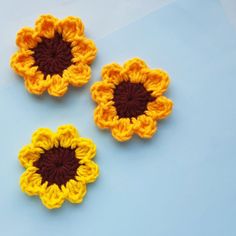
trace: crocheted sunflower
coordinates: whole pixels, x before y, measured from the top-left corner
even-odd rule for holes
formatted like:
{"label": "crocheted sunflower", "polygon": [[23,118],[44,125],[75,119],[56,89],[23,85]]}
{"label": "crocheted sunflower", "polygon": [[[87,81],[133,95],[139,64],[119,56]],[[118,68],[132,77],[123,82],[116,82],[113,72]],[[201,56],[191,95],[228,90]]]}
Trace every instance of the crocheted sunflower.
{"label": "crocheted sunflower", "polygon": [[32,143],[22,148],[19,154],[19,160],[22,166],[26,168],[20,179],[20,184],[22,191],[31,196],[38,195],[45,206],[50,209],[61,207],[65,199],[66,199],[72,203],[81,203],[86,193],[86,184],[95,181],[99,174],[99,168],[92,160],[96,153],[96,145],[89,139],[80,137],[76,129],[71,125],[65,125],[59,127],[56,133],[53,133],[50,129],[44,128],[39,129],[32,135]]}
{"label": "crocheted sunflower", "polygon": [[142,138],[151,138],[157,130],[157,121],[166,118],[171,113],[173,104],[171,100],[162,95],[167,89],[169,82],[169,76],[165,71],[158,69],[150,69],[142,59],[135,58],[126,62],[123,67],[115,63],[107,65],[102,69],[102,81],[96,82],[91,88],[92,99],[98,104],[94,112],[94,120],[98,127],[111,129],[112,134],[115,139],[119,141],[127,141],[133,136],[134,132]]}
{"label": "crocheted sunflower", "polygon": [[16,43],[19,49],[12,57],[10,62],[11,66],[15,72],[24,78],[25,86],[29,92],[38,95],[47,90],[50,95],[59,97],[64,95],[67,92],[69,84],[76,87],[80,87],[87,83],[91,76],[91,70],[89,66],[96,56],[96,47],[93,41],[85,37],[84,32],[84,26],[81,20],[78,18],[70,16],[62,20],[60,20],[50,15],[43,15],[36,21],[34,29],[26,27],[17,32]]}

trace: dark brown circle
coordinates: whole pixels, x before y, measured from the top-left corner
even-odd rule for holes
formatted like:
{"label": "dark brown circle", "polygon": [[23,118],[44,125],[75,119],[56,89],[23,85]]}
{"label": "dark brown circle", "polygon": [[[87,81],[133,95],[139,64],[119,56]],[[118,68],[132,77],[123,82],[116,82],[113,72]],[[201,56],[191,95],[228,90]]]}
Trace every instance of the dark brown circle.
{"label": "dark brown circle", "polygon": [[50,39],[46,38],[42,38],[42,41],[39,43],[37,45],[34,49],[32,49],[34,53],[33,56],[35,60],[35,65],[39,67],[39,69],[45,76],[57,74],[62,75],[63,71],[67,68],[72,64],[72,61],[71,61],[73,57],[71,51],[71,43],[64,41],[60,33],[55,33],[54,37]]}
{"label": "dark brown circle", "polygon": [[49,150],[45,150],[45,152],[41,154],[39,159],[35,162],[34,161],[34,166],[38,168],[37,173],[41,175],[42,177],[42,183],[48,181],[48,186],[53,185],[51,184],[56,184],[60,187],[61,185],[65,185],[70,179],[75,179],[76,173],[79,166],[80,166],[79,161],[75,156],[75,151],[74,149],[58,147],[58,148],[55,147]]}
{"label": "dark brown circle", "polygon": [[149,93],[141,83],[121,82],[122,83],[118,84],[114,90],[114,94],[113,98],[114,104],[116,108],[117,113],[120,118],[127,118],[138,117],[138,116],[143,114],[147,108],[147,104],[155,99],[155,98],[151,96],[150,91]]}

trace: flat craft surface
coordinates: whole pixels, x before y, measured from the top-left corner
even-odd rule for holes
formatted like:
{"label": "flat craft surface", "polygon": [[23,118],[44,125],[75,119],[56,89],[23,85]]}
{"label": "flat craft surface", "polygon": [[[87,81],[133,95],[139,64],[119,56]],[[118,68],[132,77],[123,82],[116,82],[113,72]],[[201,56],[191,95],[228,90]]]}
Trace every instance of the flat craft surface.
{"label": "flat craft surface", "polygon": [[[38,236],[42,235],[125,236],[133,235],[166,236],[236,236],[236,202],[236,91],[236,26],[233,11],[236,7],[232,0],[172,0],[156,0],[100,1],[54,0],[50,1],[10,0],[1,2],[0,13],[1,40],[0,51],[1,58],[0,77],[0,116],[1,144],[0,173],[1,183],[0,206],[0,235]],[[98,55],[92,66],[92,78],[88,84],[78,89],[70,87],[68,93],[63,97],[58,99],[45,95],[40,97],[29,94],[25,89],[22,79],[13,73],[9,65],[10,56],[16,51],[15,36],[18,30],[24,26],[33,26],[35,20],[40,14],[51,13],[60,19],[69,15],[79,16],[84,21],[87,36],[95,41],[98,48]],[[159,123],[157,134],[150,140],[142,140],[136,137],[126,143],[119,143],[112,138],[110,132],[99,130],[93,122],[93,111],[96,105],[91,99],[89,91],[92,84],[101,79],[100,74],[102,66],[114,62],[122,64],[129,59],[137,56],[145,60],[150,68],[163,68],[170,74],[171,83],[166,96],[173,100],[174,106],[172,115]],[[38,197],[29,197],[22,193],[19,186],[19,177],[24,171],[17,159],[18,153],[22,146],[29,143],[33,131],[40,127],[48,127],[54,131],[58,126],[70,123],[77,127],[83,137],[91,138],[97,144],[97,154],[95,161],[100,165],[100,176],[94,184],[88,186],[88,192],[82,204],[74,205],[66,202],[60,209],[49,211],[42,205]]]}

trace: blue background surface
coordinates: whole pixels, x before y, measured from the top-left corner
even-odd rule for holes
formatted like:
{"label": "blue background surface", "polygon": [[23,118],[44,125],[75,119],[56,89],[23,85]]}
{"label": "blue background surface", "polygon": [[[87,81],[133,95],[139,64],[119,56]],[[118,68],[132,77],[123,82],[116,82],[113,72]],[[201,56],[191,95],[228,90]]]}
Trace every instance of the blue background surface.
{"label": "blue background surface", "polygon": [[[17,30],[24,25],[32,25],[40,13],[52,12],[59,17],[69,15],[80,15],[79,5],[89,4],[94,14],[105,14],[106,5],[94,10],[92,3],[88,1],[49,1],[48,3],[11,0],[2,5],[0,17],[1,37],[0,50],[1,56],[0,81],[0,138],[1,142],[0,175],[1,183],[0,206],[0,235],[17,235],[58,235],[137,236],[147,235],[152,236],[236,236],[236,127],[235,123],[236,117],[236,33],[229,21],[220,2],[212,0],[187,1],[181,0],[173,1],[147,14],[125,24],[110,33],[103,32],[97,38],[90,29],[86,28],[89,37],[94,38],[99,49],[98,57],[92,67],[93,75],[88,85],[80,89],[70,88],[69,93],[61,99],[55,99],[48,96],[37,97],[26,93],[22,80],[9,69],[9,58],[16,49],[14,41]],[[168,71],[172,79],[167,96],[171,98],[175,104],[172,115],[167,119],[159,123],[159,130],[153,139],[147,141],[136,138],[127,143],[119,143],[113,140],[109,132],[99,130],[93,122],[93,110],[95,106],[90,97],[89,90],[92,83],[100,79],[100,70],[102,66],[113,61],[121,63],[135,56],[142,57],[152,68],[161,67]],[[96,160],[100,166],[101,175],[96,183],[89,185],[87,194],[82,205],[72,205],[66,202],[60,210],[49,211],[42,206],[39,199],[26,196],[20,191],[18,180],[24,170],[19,164],[17,158],[19,149],[30,141],[32,132],[39,127],[49,127],[55,130],[58,125],[72,123],[78,128],[82,136],[92,138],[97,145],[98,150]]]}

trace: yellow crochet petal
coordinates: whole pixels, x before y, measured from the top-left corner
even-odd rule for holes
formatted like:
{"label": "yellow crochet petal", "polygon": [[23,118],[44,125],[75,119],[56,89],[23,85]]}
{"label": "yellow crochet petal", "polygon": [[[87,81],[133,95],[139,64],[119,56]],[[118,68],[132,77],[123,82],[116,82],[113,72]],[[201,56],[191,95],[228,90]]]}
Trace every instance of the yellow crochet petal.
{"label": "yellow crochet petal", "polygon": [[60,208],[63,203],[65,199],[65,195],[63,191],[55,184],[48,186],[44,191],[41,192],[40,196],[41,202],[42,200],[43,205],[49,209]]}
{"label": "yellow crochet petal", "polygon": [[78,63],[80,64],[72,65],[68,68],[69,69],[64,70],[63,77],[67,82],[68,80],[70,84],[76,87],[80,87],[87,83],[90,80],[91,76],[91,68],[86,64]]}
{"label": "yellow crochet petal", "polygon": [[14,71],[18,74],[24,77],[28,75],[30,76],[34,76],[37,70],[37,66],[34,66],[35,62],[33,56],[32,57],[33,52],[29,50],[23,50],[16,52],[11,58],[10,64]]}
{"label": "yellow crochet petal", "polygon": [[68,82],[66,78],[59,76],[61,75],[56,74],[51,77],[51,83],[48,89],[48,93],[53,96],[57,97],[61,97],[62,96],[67,92],[68,88]]}
{"label": "yellow crochet petal", "polygon": [[16,42],[17,46],[21,49],[30,49],[34,48],[41,39],[37,35],[34,29],[27,27],[23,28],[17,33],[16,39]]}
{"label": "yellow crochet petal", "polygon": [[101,128],[108,128],[112,127],[115,121],[119,119],[118,118],[117,113],[115,108],[112,104],[112,102],[109,102],[105,104],[102,103],[98,105],[94,111],[94,120],[97,125]]}
{"label": "yellow crochet petal", "polygon": [[142,59],[138,58],[134,58],[132,59],[127,61],[124,65],[124,69],[128,71],[140,71],[142,69],[146,69],[148,68],[146,64]]}
{"label": "yellow crochet petal", "polygon": [[38,71],[34,74],[36,75],[30,75],[25,77],[25,86],[28,91],[33,94],[40,95],[50,86],[51,82],[50,78],[48,76],[45,80],[45,77],[42,72]]}
{"label": "yellow crochet petal", "polygon": [[124,78],[122,74],[121,75],[122,68],[119,64],[113,63],[108,65],[107,65],[102,68],[102,71],[101,76],[102,74],[102,79],[108,82],[109,83],[114,83],[112,84],[117,85],[121,82],[124,81]]}
{"label": "yellow crochet petal", "polygon": [[33,143],[34,147],[43,148],[44,150],[48,150],[55,146],[58,146],[58,143],[55,137],[55,135],[50,129],[46,128],[40,128],[34,132],[32,136],[32,145]]}
{"label": "yellow crochet petal", "polygon": [[91,40],[87,38],[83,37],[79,37],[74,40],[71,42],[72,49],[71,51],[74,58],[72,60],[73,63],[82,62],[86,64],[91,64],[94,59],[95,59],[97,50],[94,42]]}
{"label": "yellow crochet petal", "polygon": [[142,115],[135,119],[132,120],[134,125],[134,132],[140,136],[142,138],[151,138],[153,136],[157,129],[157,122],[152,119],[152,118],[145,115]]}
{"label": "yellow crochet petal", "polygon": [[169,99],[164,96],[159,96],[155,101],[148,103],[147,110],[145,113],[149,116],[156,120],[164,119],[165,118],[172,112],[173,102]]}
{"label": "yellow crochet petal", "polygon": [[72,144],[72,142],[74,139],[79,137],[79,134],[77,130],[74,126],[70,125],[62,125],[64,126],[60,126],[57,130],[56,137],[60,146],[65,148],[69,148]]}
{"label": "yellow crochet petal", "polygon": [[86,184],[80,181],[71,180],[67,182],[66,187],[67,195],[66,199],[72,203],[81,203],[86,193]]}
{"label": "yellow crochet petal", "polygon": [[133,124],[131,122],[129,118],[120,118],[122,119],[117,120],[113,126],[112,129],[112,136],[117,140],[121,142],[127,141],[132,137],[133,133]]}
{"label": "yellow crochet petal", "polygon": [[40,194],[40,193],[43,189],[45,186],[46,185],[42,186],[41,184],[42,180],[42,177],[38,174],[36,173],[37,169],[36,167],[28,167],[25,172],[21,175],[20,180],[20,186],[22,191],[31,196]]}
{"label": "yellow crochet petal", "polygon": [[105,81],[101,81],[94,83],[90,90],[92,97],[93,100],[98,103],[106,103],[112,100],[113,98],[113,93],[115,86],[114,84],[108,83]]}
{"label": "yellow crochet petal", "polygon": [[74,146],[72,145],[73,148],[76,148],[75,153],[76,158],[80,159],[81,160],[86,160],[94,158],[94,157],[96,154],[96,146],[93,142],[93,141],[87,138],[82,138],[77,139],[76,146]]}
{"label": "yellow crochet petal", "polygon": [[147,74],[147,78],[145,82],[144,81],[144,85],[147,90],[147,91],[151,91],[152,96],[156,97],[162,95],[167,89],[170,81],[167,72],[164,71],[159,69],[155,69],[157,70],[150,70]]}
{"label": "yellow crochet petal", "polygon": [[76,37],[81,36],[84,34],[84,26],[80,18],[75,17],[71,16],[70,16],[62,20],[58,23],[57,28],[58,32],[61,33],[65,41],[72,42]]}
{"label": "yellow crochet petal", "polygon": [[20,150],[18,158],[20,162],[23,167],[27,168],[33,165],[34,162],[39,159],[41,151],[43,151],[39,148],[32,147],[34,146],[30,144],[25,146]]}
{"label": "yellow crochet petal", "polygon": [[122,74],[126,75],[129,81],[133,83],[143,83],[146,79],[146,75],[148,70],[149,70],[145,62],[142,60],[138,58],[135,58],[128,61],[124,64],[124,68],[122,72]]}
{"label": "yellow crochet petal", "polygon": [[58,24],[58,19],[50,15],[43,15],[39,17],[39,18],[35,23],[35,30],[40,37],[51,38],[53,38],[56,30],[57,22]]}
{"label": "yellow crochet petal", "polygon": [[76,179],[79,181],[85,182],[86,183],[90,183],[94,182],[97,178],[99,174],[99,168],[97,164],[95,162],[91,161],[88,161],[86,162],[78,168],[77,173]]}

